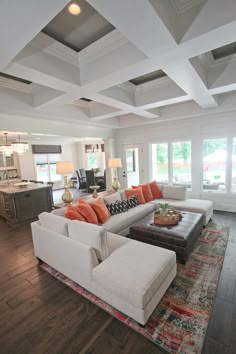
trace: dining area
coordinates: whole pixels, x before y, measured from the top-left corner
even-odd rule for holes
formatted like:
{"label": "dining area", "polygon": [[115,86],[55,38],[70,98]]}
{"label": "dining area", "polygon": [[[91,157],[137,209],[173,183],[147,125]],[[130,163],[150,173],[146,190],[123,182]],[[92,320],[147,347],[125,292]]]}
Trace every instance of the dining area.
{"label": "dining area", "polygon": [[87,170],[83,169],[85,168],[82,168],[75,170],[77,182],[77,189],[91,193],[94,191],[94,187],[97,187],[97,190],[101,191],[105,191],[106,189],[106,170],[102,171],[98,168]]}

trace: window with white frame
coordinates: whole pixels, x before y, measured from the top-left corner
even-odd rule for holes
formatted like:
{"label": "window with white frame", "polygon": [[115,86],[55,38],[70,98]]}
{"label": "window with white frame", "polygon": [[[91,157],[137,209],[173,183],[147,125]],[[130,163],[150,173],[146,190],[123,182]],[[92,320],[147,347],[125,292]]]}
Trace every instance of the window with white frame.
{"label": "window with white frame", "polygon": [[157,180],[159,182],[164,183],[168,183],[169,179],[168,157],[168,143],[160,143],[158,144],[152,144],[152,169],[153,179]]}
{"label": "window with white frame", "polygon": [[[229,193],[236,193],[236,137],[210,138],[202,140],[202,153],[199,153],[199,165],[202,161],[202,192]],[[162,183],[179,184],[183,184],[191,188],[192,182],[192,176],[191,167],[192,161],[191,157],[192,153],[192,146],[191,141],[175,141],[173,142],[152,144],[152,172],[153,178]]]}
{"label": "window with white frame", "polygon": [[191,141],[182,141],[180,142],[173,142],[172,145],[172,183],[177,185],[182,184],[187,185],[188,188],[192,187],[191,186]]}
{"label": "window with white frame", "polygon": [[34,157],[35,158],[36,172],[37,179],[38,181],[49,182],[54,182],[62,180],[62,176],[56,174],[56,162],[61,160],[61,154],[35,154]]}
{"label": "window with white frame", "polygon": [[85,163],[85,169],[89,169],[87,170],[94,169],[98,169],[102,172],[105,168],[105,159],[104,144],[96,144],[92,145],[85,145],[85,154],[86,158]]}
{"label": "window with white frame", "polygon": [[203,182],[202,186],[203,190],[208,191],[225,191],[226,187],[226,178],[227,156],[227,138],[219,138],[217,139],[207,139],[203,140]]}

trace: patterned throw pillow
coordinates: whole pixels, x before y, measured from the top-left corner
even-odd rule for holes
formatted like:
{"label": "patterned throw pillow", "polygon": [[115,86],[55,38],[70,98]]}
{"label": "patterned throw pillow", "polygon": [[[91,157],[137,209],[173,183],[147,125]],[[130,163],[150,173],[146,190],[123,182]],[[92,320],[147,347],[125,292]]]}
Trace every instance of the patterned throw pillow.
{"label": "patterned throw pillow", "polygon": [[128,211],[127,201],[125,200],[121,200],[123,201],[117,201],[114,203],[106,204],[106,206],[109,211],[111,215],[114,215]]}
{"label": "patterned throw pillow", "polygon": [[130,209],[136,207],[138,204],[138,199],[137,195],[133,195],[133,196],[127,199],[127,203],[128,209]]}

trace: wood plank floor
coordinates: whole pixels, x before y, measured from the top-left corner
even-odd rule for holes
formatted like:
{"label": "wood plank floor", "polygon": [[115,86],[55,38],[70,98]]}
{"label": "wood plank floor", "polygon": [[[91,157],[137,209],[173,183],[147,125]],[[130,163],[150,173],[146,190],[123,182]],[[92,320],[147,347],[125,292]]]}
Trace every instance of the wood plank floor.
{"label": "wood plank floor", "polygon": [[[51,354],[55,353],[68,354],[84,353],[113,354],[130,353],[134,354],[155,353],[163,353],[163,351],[142,336],[136,333],[109,315],[39,268],[38,263],[34,256],[30,229],[27,225],[13,231],[9,230],[4,221],[0,219],[0,354],[7,354],[15,353],[20,354]],[[214,307],[209,326],[203,352],[205,354],[236,354],[236,295],[235,291],[236,279],[236,214],[232,213],[215,212],[213,220],[224,223],[231,227],[229,240]]]}

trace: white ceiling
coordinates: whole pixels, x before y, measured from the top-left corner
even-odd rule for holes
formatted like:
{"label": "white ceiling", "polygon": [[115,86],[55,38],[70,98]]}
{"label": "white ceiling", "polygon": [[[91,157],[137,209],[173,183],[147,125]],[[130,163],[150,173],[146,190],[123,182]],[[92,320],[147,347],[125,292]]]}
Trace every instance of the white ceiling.
{"label": "white ceiling", "polygon": [[[84,126],[88,129],[109,128],[117,129],[175,119],[205,115],[236,110],[236,55],[231,55],[215,60],[210,51],[236,41],[236,0],[231,0],[112,0],[86,0],[93,8],[93,14],[97,18],[101,15],[115,29],[96,41],[90,35],[77,31],[74,39],[79,43],[86,37],[87,44],[79,53],[41,32],[46,25],[55,21],[69,2],[65,0],[50,0],[41,0],[39,7],[37,0],[27,1],[11,0],[11,9],[6,1],[0,4],[0,71],[33,82],[29,85],[0,76],[0,122],[2,117],[14,118],[27,117],[35,122],[41,120],[71,125]],[[128,81],[161,69],[167,76],[137,85]],[[90,98],[92,102],[80,101],[82,97]],[[11,36],[6,30],[11,24]],[[79,15],[75,20],[79,22],[83,18]],[[82,14],[84,1],[81,0]]]}

